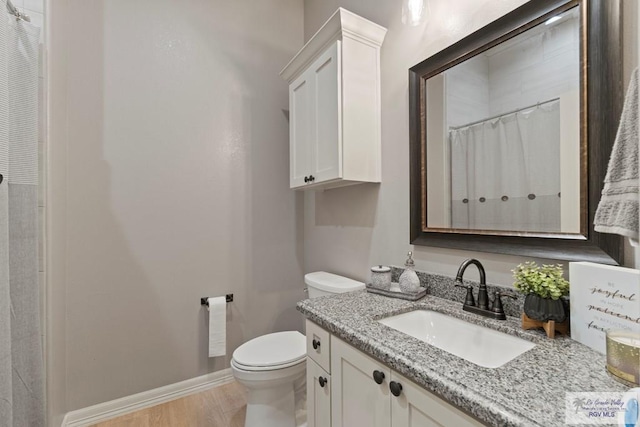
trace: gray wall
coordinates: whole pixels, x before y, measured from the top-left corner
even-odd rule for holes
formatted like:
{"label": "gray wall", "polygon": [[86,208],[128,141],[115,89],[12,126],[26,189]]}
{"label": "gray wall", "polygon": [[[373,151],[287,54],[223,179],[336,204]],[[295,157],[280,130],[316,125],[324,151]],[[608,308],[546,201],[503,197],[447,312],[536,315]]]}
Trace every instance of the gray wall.
{"label": "gray wall", "polygon": [[[50,320],[51,416],[227,368],[234,349],[246,340],[268,332],[302,328],[302,318],[295,310],[295,302],[304,298],[302,270],[302,223],[296,219],[303,200],[288,188],[288,90],[278,73],[303,44],[303,4],[298,0],[189,0],[102,1],[62,0],[52,5],[53,35],[51,45],[53,115],[51,121],[51,252],[51,307]],[[207,358],[207,315],[200,305],[200,297],[222,295],[233,291],[236,301],[228,306],[228,357]]]}
{"label": "gray wall", "polygon": [[[310,38],[337,7],[341,6],[388,28],[388,32],[381,51],[382,135],[382,185],[360,185],[318,193],[306,193],[304,203],[305,271],[328,270],[362,280],[368,278],[370,265],[381,264],[404,265],[407,250],[414,250],[417,269],[451,276],[455,274],[460,263],[468,257],[476,257],[482,261],[487,269],[487,280],[493,283],[512,285],[511,271],[523,258],[519,257],[414,246],[409,245],[409,145],[408,122],[408,69],[412,66],[526,2],[522,0],[458,0],[454,1],[430,0],[431,16],[425,25],[418,27],[402,26],[400,2],[355,0],[304,0],[305,39]],[[625,0],[625,77],[627,82],[631,69],[637,65],[637,6],[635,1]],[[627,245],[625,265],[632,267],[636,265],[636,253]],[[477,276],[474,270],[469,277]]]}

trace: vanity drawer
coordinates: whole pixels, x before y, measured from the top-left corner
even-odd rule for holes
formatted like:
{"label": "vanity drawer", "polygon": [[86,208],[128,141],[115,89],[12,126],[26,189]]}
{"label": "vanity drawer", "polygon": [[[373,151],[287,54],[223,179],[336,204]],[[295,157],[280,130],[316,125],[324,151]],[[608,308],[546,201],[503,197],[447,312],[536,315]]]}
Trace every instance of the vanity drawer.
{"label": "vanity drawer", "polygon": [[330,334],[326,331],[311,321],[307,320],[306,323],[307,351],[307,355],[328,373],[331,373],[330,368]]}

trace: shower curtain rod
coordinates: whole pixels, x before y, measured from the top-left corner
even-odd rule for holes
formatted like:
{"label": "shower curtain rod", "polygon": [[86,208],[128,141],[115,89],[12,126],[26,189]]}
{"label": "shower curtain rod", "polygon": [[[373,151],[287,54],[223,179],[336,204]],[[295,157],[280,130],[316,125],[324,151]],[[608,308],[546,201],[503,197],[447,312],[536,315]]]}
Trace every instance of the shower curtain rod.
{"label": "shower curtain rod", "polygon": [[17,18],[27,22],[31,22],[29,16],[21,12],[15,7],[11,1],[12,0],[7,0],[6,6],[9,13]]}
{"label": "shower curtain rod", "polygon": [[543,102],[539,102],[535,104],[520,108],[515,110],[490,117],[462,125],[453,127],[449,127],[449,130],[457,130],[463,128],[472,126],[481,123],[499,118],[526,110],[535,107],[549,103],[560,100],[560,98],[558,97]]}

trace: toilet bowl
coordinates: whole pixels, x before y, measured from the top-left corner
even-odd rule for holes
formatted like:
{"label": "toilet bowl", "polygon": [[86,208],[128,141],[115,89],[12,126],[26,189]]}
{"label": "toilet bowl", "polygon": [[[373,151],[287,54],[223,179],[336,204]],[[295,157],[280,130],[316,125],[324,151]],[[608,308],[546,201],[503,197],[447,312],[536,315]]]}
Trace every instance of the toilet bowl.
{"label": "toilet bowl", "polygon": [[232,372],[237,381],[248,389],[246,418],[245,427],[296,427],[296,401],[304,400],[304,380],[306,369],[306,337],[298,331],[286,331],[261,336],[251,340],[237,348],[234,352],[231,363]]}
{"label": "toilet bowl", "polygon": [[[268,334],[255,338],[243,344],[234,351],[231,363],[231,370],[236,380],[248,389],[245,427],[306,427],[306,418],[304,410],[306,397],[306,337],[298,331],[286,331]],[[324,272],[316,272],[305,275],[305,282],[308,287],[310,298],[326,295],[364,289],[364,284],[347,278]]]}

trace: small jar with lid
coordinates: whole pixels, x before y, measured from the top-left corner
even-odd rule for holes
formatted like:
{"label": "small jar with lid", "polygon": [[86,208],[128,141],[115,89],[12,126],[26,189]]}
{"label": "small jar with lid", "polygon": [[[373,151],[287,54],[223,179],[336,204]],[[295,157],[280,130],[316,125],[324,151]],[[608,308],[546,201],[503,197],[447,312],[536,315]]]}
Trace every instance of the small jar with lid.
{"label": "small jar with lid", "polygon": [[390,289],[391,285],[391,268],[387,266],[378,265],[371,268],[371,285],[376,288],[386,290]]}

